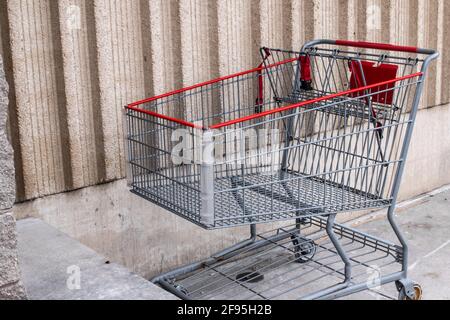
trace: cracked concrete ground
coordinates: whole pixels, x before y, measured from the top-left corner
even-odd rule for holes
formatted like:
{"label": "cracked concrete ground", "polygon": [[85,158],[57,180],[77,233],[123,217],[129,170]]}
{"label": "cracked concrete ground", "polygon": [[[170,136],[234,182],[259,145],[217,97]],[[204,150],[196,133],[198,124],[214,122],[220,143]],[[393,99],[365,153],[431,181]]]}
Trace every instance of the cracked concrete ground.
{"label": "cracked concrete ground", "polygon": [[[277,240],[266,247],[247,252],[223,262],[218,262],[198,271],[177,279],[176,283],[193,297],[203,299],[297,299],[301,297],[309,297],[313,293],[339,283],[343,280],[343,264],[324,234],[314,232],[305,237],[312,240],[318,245],[313,261],[301,264],[296,263],[292,256],[291,240]],[[427,195],[399,204],[396,211],[397,222],[409,245],[409,279],[421,285],[423,292],[423,299],[450,299],[450,235],[448,231],[450,226],[450,188],[444,188]],[[352,280],[355,284],[374,283],[378,275],[378,269],[384,276],[400,271],[400,265],[396,262],[394,257],[361,242],[352,240],[352,236],[348,233],[340,241],[352,261]],[[394,244],[398,243],[393,231],[386,218],[386,210],[370,214],[348,223],[349,226]],[[355,299],[398,299],[398,293],[393,282],[378,288],[374,288],[341,298],[346,300]],[[239,282],[235,278],[243,270],[256,273],[260,280]],[[303,234],[309,234],[306,226]]]}
{"label": "cracked concrete ground", "polygon": [[[398,210],[397,216],[397,220],[402,231],[408,242],[410,251],[409,264],[409,278],[420,284],[423,290],[423,299],[439,299],[446,300],[450,299],[450,189],[443,192],[421,198],[420,203],[405,209]],[[358,228],[370,234],[374,234],[381,238],[394,241],[395,237],[386,220],[381,215],[379,219],[359,226]],[[393,296],[397,296],[392,284],[381,289]]]}
{"label": "cracked concrete ground", "polygon": [[31,218],[18,221],[17,225],[18,231],[18,243],[19,257],[24,285],[30,299],[37,300],[167,300],[176,299],[173,295],[159,288],[150,282],[115,263],[111,263],[105,258],[94,251],[38,219]]}

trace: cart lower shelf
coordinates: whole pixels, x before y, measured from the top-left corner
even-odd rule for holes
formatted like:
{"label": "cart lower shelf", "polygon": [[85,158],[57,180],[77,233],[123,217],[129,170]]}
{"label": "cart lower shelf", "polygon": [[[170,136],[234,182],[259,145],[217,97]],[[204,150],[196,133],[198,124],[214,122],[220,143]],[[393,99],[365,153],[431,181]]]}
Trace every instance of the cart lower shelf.
{"label": "cart lower shelf", "polygon": [[[215,299],[249,300],[256,299],[308,299],[321,298],[315,293],[330,288],[330,293],[336,293],[332,288],[341,284],[344,278],[344,265],[326,233],[326,219],[315,217],[302,226],[301,236],[295,225],[279,228],[258,235],[256,241],[238,250],[221,257],[210,258],[193,270],[187,273],[183,271],[177,275],[160,279],[158,283],[185,298],[202,300]],[[352,276],[350,286],[376,285],[380,277],[395,275],[401,271],[402,249],[398,246],[346,227],[336,224],[334,230],[352,263]]]}

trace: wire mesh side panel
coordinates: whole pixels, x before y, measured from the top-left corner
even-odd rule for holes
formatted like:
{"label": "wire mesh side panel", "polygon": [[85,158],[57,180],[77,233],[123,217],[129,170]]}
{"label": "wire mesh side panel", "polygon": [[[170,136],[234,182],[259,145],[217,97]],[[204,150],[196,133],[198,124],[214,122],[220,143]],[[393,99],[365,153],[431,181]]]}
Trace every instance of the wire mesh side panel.
{"label": "wire mesh side panel", "polygon": [[[285,61],[279,61],[276,65],[265,68],[257,68],[231,76],[215,80],[160,96],[148,102],[141,103],[138,108],[126,108],[128,158],[132,190],[139,195],[200,225],[210,227],[214,226],[214,221],[206,223],[202,214],[202,181],[210,179],[213,190],[215,187],[212,180],[235,175],[234,168],[227,167],[216,175],[202,180],[204,141],[203,129],[211,126],[216,123],[230,121],[238,118],[260,113],[277,107],[269,80],[269,74],[279,73],[278,78],[284,78],[283,86],[279,85],[287,93],[292,91],[293,79],[297,66],[296,58]],[[214,150],[214,156],[220,159],[220,153],[231,154],[234,144],[228,141],[225,149]],[[214,207],[209,214],[214,215]]]}
{"label": "wire mesh side panel", "polygon": [[174,154],[180,136],[179,132],[184,133],[183,138],[190,140],[185,142],[192,149],[194,145],[193,138],[193,129],[174,122],[133,110],[127,109],[126,113],[128,162],[130,179],[129,183],[133,192],[171,211],[195,222],[199,222],[200,202],[200,166],[191,161],[183,162],[183,155]]}
{"label": "wire mesh side panel", "polygon": [[[410,117],[406,114],[415,94],[418,79],[414,73],[423,61],[418,59],[313,48],[304,53],[269,49],[263,50],[264,67],[225,77],[156,97],[127,110],[129,165],[132,178],[131,184],[134,192],[155,203],[206,228],[219,228],[243,224],[258,223],[354,210],[385,207],[389,205],[404,139],[404,133]],[[214,161],[211,175],[205,176],[203,157],[203,129],[212,132]],[[203,219],[205,197],[214,203],[207,208],[208,220]],[[398,79],[380,86],[386,80]]]}
{"label": "wire mesh side panel", "polygon": [[[410,121],[407,111],[415,94],[418,80],[414,73],[421,61],[414,59],[347,53],[337,51],[313,49],[306,54],[307,63],[311,69],[309,83],[302,80],[302,61],[288,86],[284,87],[284,73],[267,73],[273,94],[268,99],[283,111],[247,121],[229,124],[215,135],[216,150],[227,149],[215,163],[215,221],[217,227],[256,223],[364,209],[385,207],[389,205],[398,166],[406,128]],[[383,65],[378,74],[386,73],[386,67],[395,70],[389,79],[371,78],[373,70],[369,68]],[[276,56],[273,52],[266,63],[272,64],[295,53],[284,51]],[[399,80],[382,85],[372,86],[394,78]],[[371,85],[370,89],[362,90],[355,89]],[[336,93],[351,90],[347,95]],[[299,61],[305,58],[300,55]]]}

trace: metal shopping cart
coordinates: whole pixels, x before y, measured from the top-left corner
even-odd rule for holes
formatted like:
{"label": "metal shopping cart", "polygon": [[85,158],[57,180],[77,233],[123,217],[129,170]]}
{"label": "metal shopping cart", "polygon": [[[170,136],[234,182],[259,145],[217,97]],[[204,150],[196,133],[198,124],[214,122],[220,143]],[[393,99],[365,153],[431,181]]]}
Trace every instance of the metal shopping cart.
{"label": "metal shopping cart", "polygon": [[[261,48],[262,62],[257,68],[213,80],[130,104],[125,108],[126,138],[129,184],[132,192],[206,229],[214,229],[250,225],[250,238],[204,260],[158,276],[153,281],[182,299],[328,299],[341,297],[395,281],[401,299],[420,299],[421,287],[407,278],[408,246],[394,220],[393,214],[427,68],[438,55],[434,50],[364,42],[316,40],[306,44],[300,52]],[[398,240],[398,245],[335,222],[336,215],[344,212],[377,209],[387,208],[387,218]],[[284,220],[274,225],[272,229],[257,233],[255,225]],[[379,274],[374,282],[367,281],[367,270],[376,268]]]}

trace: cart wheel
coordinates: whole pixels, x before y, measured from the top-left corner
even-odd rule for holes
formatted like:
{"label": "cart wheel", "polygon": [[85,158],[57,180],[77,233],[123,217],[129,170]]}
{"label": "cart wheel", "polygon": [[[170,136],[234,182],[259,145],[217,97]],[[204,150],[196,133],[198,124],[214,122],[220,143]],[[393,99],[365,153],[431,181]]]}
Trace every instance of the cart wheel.
{"label": "cart wheel", "polygon": [[297,235],[292,235],[291,237],[293,245],[294,245],[294,252],[296,260],[294,260],[298,263],[305,263],[310,261],[314,256],[316,252],[317,246],[314,242],[313,240],[301,237]]}
{"label": "cart wheel", "polygon": [[402,286],[403,287],[399,290],[399,294],[398,299],[401,300],[422,300],[422,294],[423,292],[421,286],[418,284],[414,284],[413,287],[413,291],[412,297],[409,297],[406,292],[404,287]]}
{"label": "cart wheel", "polygon": [[187,289],[180,285],[176,285],[175,288],[177,290],[184,294],[184,295],[189,296],[189,293]]}

